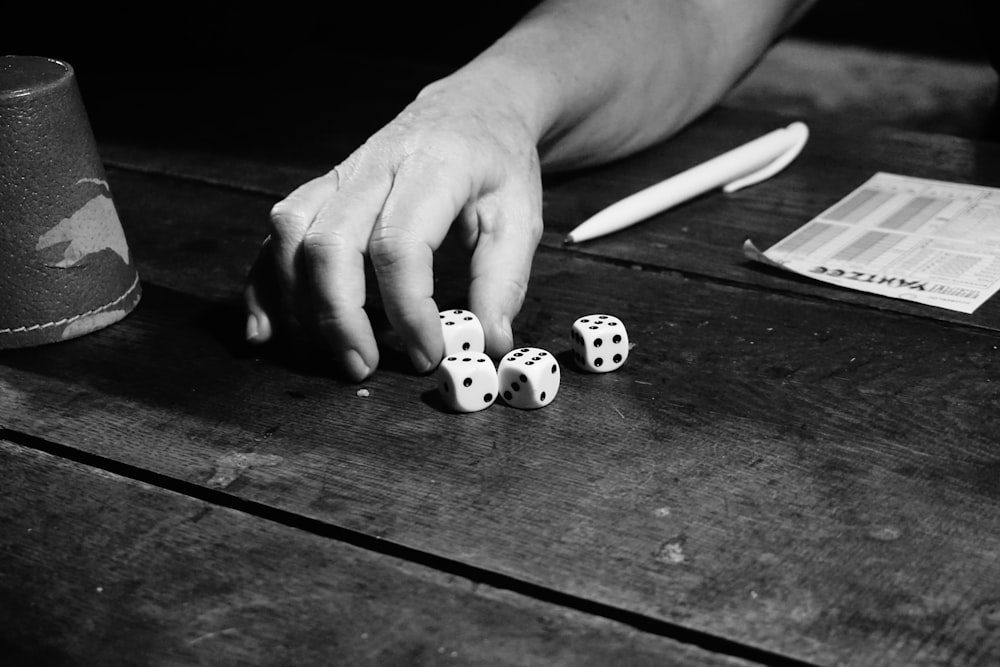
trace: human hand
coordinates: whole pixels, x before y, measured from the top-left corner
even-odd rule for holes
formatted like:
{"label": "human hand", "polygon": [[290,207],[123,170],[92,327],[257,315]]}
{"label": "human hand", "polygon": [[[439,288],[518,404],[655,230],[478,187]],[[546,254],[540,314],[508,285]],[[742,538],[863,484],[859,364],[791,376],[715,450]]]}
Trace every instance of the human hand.
{"label": "human hand", "polygon": [[389,322],[405,344],[416,371],[426,372],[438,365],[444,350],[434,297],[433,257],[451,229],[471,253],[468,305],[484,325],[487,352],[497,358],[512,347],[511,323],[524,301],[533,255],[541,236],[541,182],[535,135],[502,87],[451,77],[429,86],[396,117],[329,173],[304,184],[274,206],[270,216],[271,233],[249,276],[244,295],[247,311],[247,339],[258,344],[271,339],[277,327],[300,324],[317,332],[328,344],[336,361],[350,379],[361,381],[376,369],[380,355],[366,308],[365,267],[370,261]]}

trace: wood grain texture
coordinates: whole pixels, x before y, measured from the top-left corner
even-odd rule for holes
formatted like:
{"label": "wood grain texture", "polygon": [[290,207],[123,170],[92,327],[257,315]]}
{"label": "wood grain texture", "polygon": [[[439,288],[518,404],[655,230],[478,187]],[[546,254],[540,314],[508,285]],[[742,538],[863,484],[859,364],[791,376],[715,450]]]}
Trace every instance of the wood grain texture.
{"label": "wood grain texture", "polygon": [[[811,137],[802,154],[785,170],[772,179],[733,194],[710,193],[614,235],[571,247],[571,251],[689,274],[806,295],[992,329],[1000,327],[1000,301],[993,299],[972,316],[830,286],[751,262],[742,255],[742,242],[749,237],[763,250],[771,246],[832,205],[879,171],[995,187],[1000,186],[1000,145],[975,142],[959,138],[856,125],[844,119],[811,121]],[[558,248],[564,235],[585,218],[622,197],[788,123],[791,119],[720,108],[674,139],[631,158],[597,169],[569,174],[549,182],[545,196],[546,246]]]}
{"label": "wood grain texture", "polygon": [[[970,315],[830,286],[746,260],[742,252],[743,241],[749,237],[762,249],[768,248],[849,193],[878,171],[997,187],[1000,183],[1000,145],[855,123],[843,118],[810,118],[811,138],[802,154],[790,167],[772,179],[734,194],[710,193],[621,232],[576,246],[564,247],[561,240],[575,226],[605,206],[647,186],[784,125],[793,119],[769,113],[717,108],[673,138],[636,155],[602,167],[547,176],[542,210],[546,228],[541,244],[547,248],[778,291],[799,294],[995,330],[1000,328],[1000,300],[992,299]],[[205,150],[153,151],[136,146],[106,145],[102,152],[110,164],[131,170],[166,173],[258,192],[272,203],[298,185],[328,170],[367,136],[365,123],[347,123],[337,136],[345,138],[343,150],[317,151],[315,144],[303,147],[295,161],[283,156],[269,159],[264,150],[253,157],[230,158],[206,157]],[[256,217],[262,231],[266,221],[266,209]]]}
{"label": "wood grain texture", "polygon": [[290,665],[732,665],[750,664],[638,631],[632,628],[353,547],[309,532],[178,494],[0,440],[0,461],[5,477],[0,494],[0,550],[3,572],[0,578],[0,643],[5,665],[135,664]]}
{"label": "wood grain texture", "polygon": [[[580,253],[544,248],[536,260],[532,291],[516,326],[518,342],[547,348],[566,360],[568,327],[580,313],[609,311],[624,319],[636,345],[625,368],[603,377],[581,374],[565,364],[559,398],[543,411],[523,412],[499,406],[473,415],[448,415],[435,402],[430,378],[412,375],[398,356],[364,386],[369,396],[329,376],[316,356],[248,355],[237,343],[241,321],[232,301],[249,238],[222,223],[262,204],[258,197],[150,177],[130,176],[112,183],[137,232],[129,237],[148,285],[142,305],[122,323],[74,342],[0,355],[0,425],[182,480],[521,580],[773,652],[825,664],[988,664],[1000,659],[997,625],[1000,600],[1000,496],[997,492],[997,340],[987,331],[827,300],[756,289],[659,270],[639,270]],[[188,253],[185,242],[214,240],[212,252]]]}

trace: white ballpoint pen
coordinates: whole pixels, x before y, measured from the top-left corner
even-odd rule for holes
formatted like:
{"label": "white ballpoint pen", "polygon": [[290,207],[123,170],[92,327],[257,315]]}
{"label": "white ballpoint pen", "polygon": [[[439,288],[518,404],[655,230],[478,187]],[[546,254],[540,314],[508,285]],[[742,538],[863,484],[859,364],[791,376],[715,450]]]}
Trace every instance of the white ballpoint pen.
{"label": "white ballpoint pen", "polygon": [[720,188],[727,194],[760,182],[776,174],[793,161],[801,151],[808,138],[808,128],[804,123],[794,122],[786,127],[776,130],[694,167],[635,193],[603,209],[573,229],[563,240],[567,244],[583,242],[621,230],[713,189]]}

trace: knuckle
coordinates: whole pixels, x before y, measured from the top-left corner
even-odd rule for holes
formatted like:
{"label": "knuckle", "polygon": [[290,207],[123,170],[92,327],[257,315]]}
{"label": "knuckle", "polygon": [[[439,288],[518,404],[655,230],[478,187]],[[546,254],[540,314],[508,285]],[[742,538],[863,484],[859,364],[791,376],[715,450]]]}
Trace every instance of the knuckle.
{"label": "knuckle", "polygon": [[506,281],[509,292],[514,298],[514,301],[519,305],[523,302],[528,290],[528,275],[521,276],[509,276]]}
{"label": "knuckle", "polygon": [[385,271],[390,270],[403,258],[415,252],[420,243],[407,230],[397,227],[383,226],[374,230],[369,240],[368,249],[370,259],[376,271]]}
{"label": "knuckle", "polygon": [[269,217],[273,231],[279,235],[285,235],[294,230],[302,230],[310,223],[303,208],[293,198],[286,198],[274,204],[270,211]]}
{"label": "knuckle", "polygon": [[348,319],[343,312],[343,304],[332,300],[317,311],[315,317],[316,324],[329,335],[331,333],[339,332],[352,325],[352,320]]}
{"label": "knuckle", "polygon": [[343,234],[337,230],[326,229],[321,231],[317,230],[310,230],[305,233],[302,238],[302,248],[307,258],[314,258],[320,255],[326,255],[331,253],[335,253],[347,247],[347,243]]}
{"label": "knuckle", "polygon": [[525,299],[527,294],[528,286],[526,279],[516,276],[508,276],[502,282],[501,288],[503,293],[507,295],[508,302],[510,306],[515,312],[519,310]]}

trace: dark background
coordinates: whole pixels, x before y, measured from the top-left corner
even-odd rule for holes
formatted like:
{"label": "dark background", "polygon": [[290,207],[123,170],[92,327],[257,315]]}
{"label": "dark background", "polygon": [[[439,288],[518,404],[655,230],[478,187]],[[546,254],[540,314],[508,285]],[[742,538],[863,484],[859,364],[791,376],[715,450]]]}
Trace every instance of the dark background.
{"label": "dark background", "polygon": [[[43,3],[18,9],[12,22],[5,15],[3,42],[8,53],[28,52],[75,60],[77,64],[133,72],[142,60],[145,66],[174,69],[180,67],[199,68],[206,58],[264,61],[304,54],[332,55],[347,51],[411,57],[425,61],[456,64],[468,59],[509,27],[536,2],[532,0],[511,0],[503,2],[375,3],[344,2],[314,3],[288,2],[277,3],[189,2],[88,5],[80,3],[64,6]],[[961,58],[984,58],[986,42],[996,42],[996,20],[1000,15],[995,0],[820,0],[794,30],[796,36]]]}
{"label": "dark background", "polygon": [[[395,97],[379,107],[400,108],[427,82],[461,65],[509,28],[534,2],[512,0],[507,2],[455,3],[283,3],[189,2],[55,6],[39,2],[18,11],[17,17],[0,27],[6,52],[59,57],[74,66],[95,133],[100,140],[157,142],[174,147],[183,143],[209,149],[276,154],[287,149],[290,159],[312,145],[316,153],[342,153],[347,147],[325,145],[319,135],[323,122],[356,122],[362,130],[373,131],[389,118],[370,115],[364,100],[391,94],[378,83],[388,76],[412,83],[392,88]],[[793,36],[825,42],[923,54],[936,58],[984,61],[998,40],[986,32],[997,30],[997,0],[960,0],[950,3],[925,0],[821,0],[793,30]]]}

